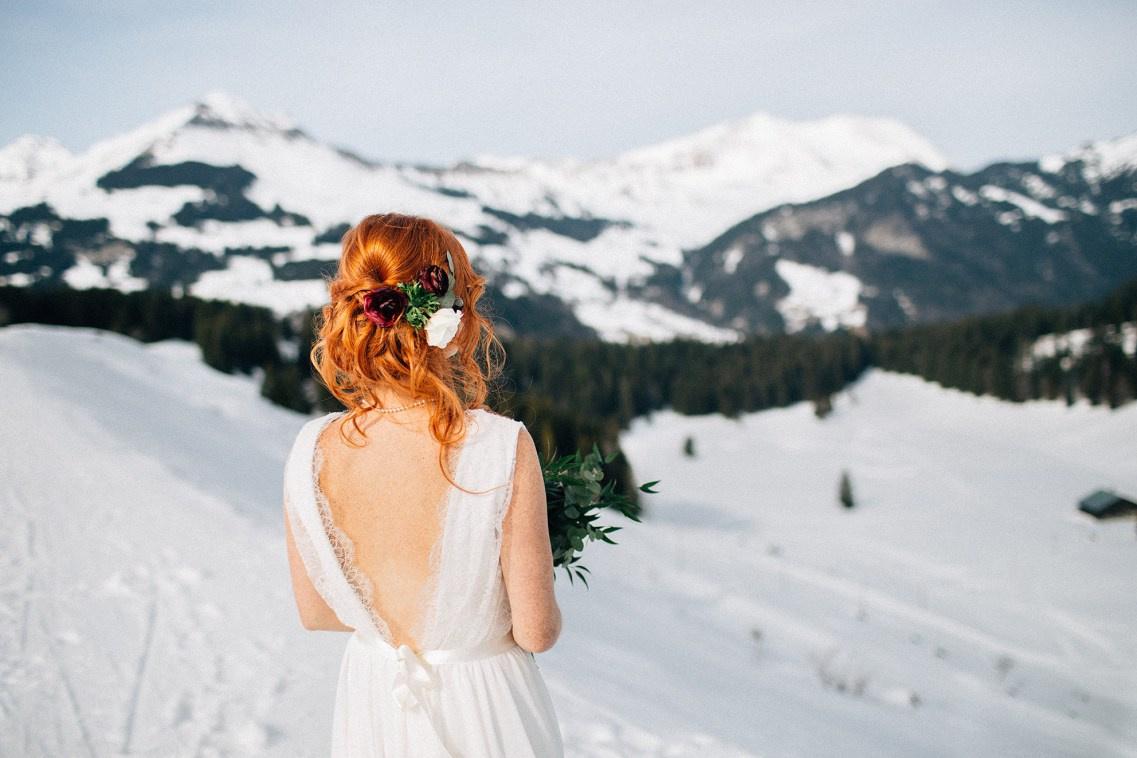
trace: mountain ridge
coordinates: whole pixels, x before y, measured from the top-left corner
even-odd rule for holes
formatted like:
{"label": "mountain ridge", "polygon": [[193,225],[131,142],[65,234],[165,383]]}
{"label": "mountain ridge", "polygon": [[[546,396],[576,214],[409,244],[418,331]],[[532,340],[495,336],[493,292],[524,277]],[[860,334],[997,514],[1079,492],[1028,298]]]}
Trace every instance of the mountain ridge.
{"label": "mountain ridge", "polygon": [[[720,254],[718,275],[699,262],[729,231],[763,213],[810,215],[810,204],[840,195],[908,164],[957,184],[953,171],[931,144],[898,121],[843,113],[809,121],[791,121],[761,112],[600,160],[484,159],[437,167],[377,162],[315,139],[284,115],[265,115],[237,97],[216,90],[74,156],[48,138],[21,138],[0,151],[0,282],[124,287],[157,286],[269,306],[282,313],[320,304],[326,296],[322,278],[339,254],[338,239],[347,225],[370,213],[397,210],[436,217],[458,232],[489,279],[493,298],[521,315],[534,303],[564,303],[556,316],[538,313],[534,323],[565,321],[566,333],[592,332],[613,340],[683,337],[729,342],[745,332],[870,327],[921,319],[939,312],[909,285],[887,307],[877,294],[907,264],[895,255],[878,271],[858,270],[853,257],[810,251],[770,254],[765,266],[728,266]],[[1137,194],[1127,179],[1137,161],[1137,135],[1079,146],[1017,173],[1058,174],[1075,207],[1091,207],[1104,191],[1126,227]],[[994,164],[970,175],[991,176],[982,204],[990,218],[1032,211],[1070,216],[1072,210],[1048,206],[1008,170]],[[1094,260],[1076,295],[1092,295],[1119,268],[1115,260]],[[906,234],[910,250],[927,247],[907,219],[899,226],[877,219],[877,240]],[[959,288],[983,276],[972,252],[951,250],[944,266],[964,265]],[[1008,287],[1008,304],[1017,304],[1033,287],[1045,298],[1058,295],[1056,282]],[[1066,267],[1086,264],[1086,258],[1063,241]],[[1109,248],[1116,259],[1135,244],[1128,238]],[[976,245],[1007,246],[1001,234],[993,233]],[[829,230],[844,245],[857,237],[847,230]],[[1105,239],[1112,231],[1108,222],[1090,235]],[[956,312],[984,306],[964,298]],[[973,214],[959,223],[989,223]]]}

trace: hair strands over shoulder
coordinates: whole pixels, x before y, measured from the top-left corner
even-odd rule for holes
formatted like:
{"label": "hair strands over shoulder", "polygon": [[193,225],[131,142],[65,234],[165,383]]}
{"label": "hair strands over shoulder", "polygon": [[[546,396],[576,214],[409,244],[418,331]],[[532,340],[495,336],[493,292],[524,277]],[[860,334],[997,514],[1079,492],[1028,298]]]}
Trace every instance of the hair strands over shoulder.
{"label": "hair strands over shoulder", "polygon": [[[360,437],[367,437],[359,422],[369,408],[382,408],[379,390],[386,387],[412,399],[430,401],[430,432],[440,445],[439,463],[448,481],[456,486],[445,464],[446,454],[465,438],[467,409],[485,408],[489,382],[499,375],[504,352],[491,323],[476,307],[485,290],[485,279],[474,271],[464,248],[452,232],[431,219],[395,213],[368,215],[344,234],[338,271],[328,284],[330,301],[317,316],[317,337],[309,356],[320,381],[347,410],[339,429],[347,444],[354,444],[344,429],[349,420]],[[455,292],[462,300],[464,313],[457,333],[446,350],[428,346],[425,334],[402,320],[387,328],[376,325],[364,314],[364,296],[373,289],[412,279],[426,265],[448,266],[446,251],[451,252]]]}

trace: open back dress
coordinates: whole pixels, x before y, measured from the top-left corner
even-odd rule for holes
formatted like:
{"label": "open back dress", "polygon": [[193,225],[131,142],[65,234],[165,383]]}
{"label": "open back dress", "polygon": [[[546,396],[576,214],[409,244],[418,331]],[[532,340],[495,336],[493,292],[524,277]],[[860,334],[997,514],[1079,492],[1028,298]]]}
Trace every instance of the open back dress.
{"label": "open back dress", "polygon": [[323,430],[344,412],[330,413],[307,422],[298,433],[284,470],[284,505],[296,547],[314,587],[343,624],[352,629],[342,658],[334,706],[330,755],[335,758],[425,757],[469,758],[562,756],[563,748],[555,710],[533,655],[517,645],[512,636],[511,614],[500,563],[503,519],[511,497],[519,422],[482,410],[467,411],[467,431],[452,468],[453,480],[470,492],[451,486],[440,504],[440,531],[429,557],[430,573],[414,638],[422,650],[394,644],[388,625],[375,608],[382,591],[355,562],[356,547],[333,518],[333,510],[319,483],[324,454],[319,444]]}

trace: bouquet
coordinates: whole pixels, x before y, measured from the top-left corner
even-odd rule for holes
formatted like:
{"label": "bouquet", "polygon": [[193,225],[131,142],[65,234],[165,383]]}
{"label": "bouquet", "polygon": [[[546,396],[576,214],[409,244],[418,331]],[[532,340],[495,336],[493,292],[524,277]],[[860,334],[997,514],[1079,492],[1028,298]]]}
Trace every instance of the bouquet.
{"label": "bouquet", "polygon": [[[579,562],[585,542],[591,540],[617,544],[609,535],[622,527],[595,523],[604,507],[616,510],[636,522],[640,522],[636,506],[628,496],[616,491],[617,483],[610,476],[606,478],[603,466],[613,461],[618,453],[603,456],[596,444],[586,456],[578,452],[562,457],[553,457],[542,465],[547,501],[548,521],[554,564],[567,572],[571,583],[577,577],[587,586],[586,574],[589,570]],[[656,494],[657,480],[639,485],[638,490],[643,493]]]}

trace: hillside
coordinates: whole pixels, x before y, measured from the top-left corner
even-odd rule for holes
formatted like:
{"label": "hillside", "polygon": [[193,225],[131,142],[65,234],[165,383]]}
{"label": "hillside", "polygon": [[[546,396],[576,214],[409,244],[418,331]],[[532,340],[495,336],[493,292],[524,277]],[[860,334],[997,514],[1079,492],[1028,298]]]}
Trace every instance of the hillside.
{"label": "hillside", "polygon": [[663,340],[678,336],[718,342],[749,333],[892,326],[949,319],[1031,303],[1059,304],[1095,297],[1137,272],[1137,135],[1122,136],[1021,163],[996,163],[966,175],[953,170],[926,140],[895,120],[845,114],[794,122],[762,112],[611,157],[586,161],[480,156],[444,167],[374,161],[320,141],[284,115],[267,115],[226,93],[214,92],[74,155],[50,137],[27,135],[0,149],[0,285],[66,284],[73,287],[159,288],[268,306],[281,315],[322,303],[326,295],[321,276],[333,270],[342,231],[366,214],[394,210],[436,217],[456,230],[490,280],[490,296],[516,333]]}
{"label": "hillside", "polygon": [[[557,580],[567,626],[559,644],[538,659],[555,698],[571,756],[787,755],[925,756],[1134,756],[1137,738],[1136,604],[1129,587],[1137,565],[1132,521],[1097,524],[1075,513],[1075,499],[1101,485],[1135,493],[1137,405],[1114,410],[1053,402],[1004,403],[873,370],[836,398],[833,415],[819,422],[808,403],[729,420],[661,413],[636,421],[620,441],[639,476],[664,479],[642,526],[626,522],[617,547],[592,548],[585,558],[594,575],[590,592]],[[9,527],[0,538],[5,615],[0,620],[0,753],[20,755],[102,754],[317,755],[325,744],[342,635],[302,631],[288,592],[279,498],[283,456],[305,417],[267,404],[251,378],[223,375],[201,365],[197,348],[177,341],[143,344],[95,330],[25,325],[0,328],[0,449],[0,511]],[[846,512],[835,501],[840,469],[850,470],[858,506]],[[681,453],[690,436],[695,458]]]}
{"label": "hillside", "polygon": [[766,210],[730,228],[704,246],[686,251],[683,264],[674,272],[662,268],[657,277],[662,292],[680,282],[684,284],[669,304],[693,317],[711,318],[745,331],[797,331],[807,328],[878,328],[958,319],[964,316],[1000,312],[1025,303],[1063,305],[1098,297],[1137,274],[1137,137],[1090,144],[1065,156],[1048,156],[1032,162],[994,164],[970,174],[911,165],[892,167],[856,186],[821,199]]}
{"label": "hillside", "polygon": [[662,265],[679,266],[684,248],[704,243],[729,226],[770,205],[819,198],[868,178],[887,167],[914,161],[941,169],[945,161],[921,136],[891,119],[846,115],[797,123],[762,113],[601,160],[567,161],[481,157],[449,166],[420,166],[374,161],[316,139],[285,116],[263,114],[231,95],[214,92],[74,155],[50,138],[27,135],[0,149],[0,284],[64,282],[72,286],[171,287],[209,298],[223,297],[270,306],[280,314],[320,303],[325,295],[320,277],[336,257],[342,230],[367,214],[395,210],[436,217],[456,229],[490,278],[497,301],[524,301],[518,328],[567,316],[557,303],[569,304],[567,332],[591,329],[608,338],[693,336],[710,340],[732,339],[736,332],[705,318],[690,318],[635,289]]}

